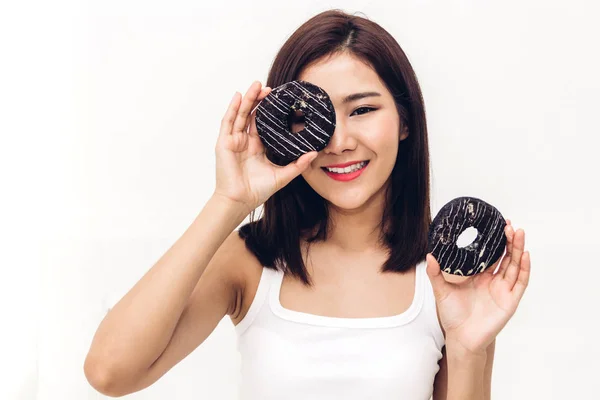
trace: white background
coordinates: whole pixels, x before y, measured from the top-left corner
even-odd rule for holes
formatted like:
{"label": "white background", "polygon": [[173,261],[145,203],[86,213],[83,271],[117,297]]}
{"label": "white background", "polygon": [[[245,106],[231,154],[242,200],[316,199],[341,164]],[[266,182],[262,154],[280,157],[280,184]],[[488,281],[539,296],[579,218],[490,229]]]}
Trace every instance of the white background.
{"label": "white background", "polygon": [[[598,203],[600,78],[598,6],[580,1],[333,1],[326,4],[316,0],[285,4],[279,1],[241,2],[160,1],[20,2],[0,6],[0,168],[1,328],[0,399],[78,400],[103,398],[85,380],[82,366],[91,338],[109,306],[118,300],[181,235],[206,202],[214,186],[214,146],[221,118],[235,90],[244,93],[254,80],[266,81],[268,69],[280,46],[295,29],[314,14],[332,7],[363,13],[389,31],[405,50],[419,78],[426,104],[431,147],[433,215],[448,201],[463,194],[479,197],[495,205],[518,228],[524,228],[533,266],[530,285],[515,316],[498,336],[492,387],[493,399],[596,399],[599,351],[598,237],[600,210]],[[226,317],[203,345],[148,389],[127,397],[133,399],[235,399],[238,362],[232,323]]]}

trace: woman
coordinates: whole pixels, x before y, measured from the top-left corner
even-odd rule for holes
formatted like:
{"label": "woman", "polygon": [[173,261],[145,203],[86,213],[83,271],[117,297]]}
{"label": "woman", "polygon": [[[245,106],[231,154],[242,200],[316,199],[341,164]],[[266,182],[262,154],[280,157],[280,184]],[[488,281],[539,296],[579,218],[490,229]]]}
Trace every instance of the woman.
{"label": "woman", "polygon": [[[407,58],[395,40],[376,23],[332,9],[312,17],[287,40],[273,63],[265,88],[255,81],[242,98],[235,94],[223,118],[216,146],[216,185],[213,195],[183,235],[104,318],[96,333],[84,365],[86,377],[98,391],[115,396],[135,392],[152,384],[202,343],[226,314],[234,322],[242,364],[240,395],[245,399],[438,399],[489,399],[495,338],[514,313],[529,281],[530,255],[524,249],[524,231],[506,224],[507,245],[504,257],[483,273],[466,278],[446,275],[427,249],[427,233],[430,222],[428,141],[424,107],[419,85]],[[318,85],[329,94],[336,110],[336,129],[323,151],[307,153],[284,168],[271,163],[257,134],[254,109],[272,88],[297,78]],[[326,169],[350,163],[362,171],[352,180],[340,180],[340,170]],[[264,216],[254,221],[254,210],[264,203]],[[250,213],[253,221],[235,230]],[[294,120],[293,131],[301,129],[302,120]]]}

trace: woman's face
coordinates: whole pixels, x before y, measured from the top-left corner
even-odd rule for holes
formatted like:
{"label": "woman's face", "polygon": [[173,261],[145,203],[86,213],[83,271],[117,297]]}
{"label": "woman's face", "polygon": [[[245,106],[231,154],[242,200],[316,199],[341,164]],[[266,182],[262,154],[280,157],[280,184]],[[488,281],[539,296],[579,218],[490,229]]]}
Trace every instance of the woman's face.
{"label": "woman's face", "polygon": [[[399,141],[403,140],[409,135],[405,128],[400,135],[400,118],[393,97],[375,71],[356,58],[346,54],[337,54],[309,66],[301,72],[298,79],[310,82],[320,87],[327,92],[334,106],[336,114],[336,128],[328,144],[302,175],[310,186],[321,196],[338,208],[349,210],[360,208],[368,201],[377,199],[382,201],[396,158]],[[349,162],[369,162],[362,170],[341,174],[342,170],[338,169],[329,172],[325,167]],[[346,99],[347,96],[368,92],[377,94]],[[292,126],[293,131],[298,130]]]}

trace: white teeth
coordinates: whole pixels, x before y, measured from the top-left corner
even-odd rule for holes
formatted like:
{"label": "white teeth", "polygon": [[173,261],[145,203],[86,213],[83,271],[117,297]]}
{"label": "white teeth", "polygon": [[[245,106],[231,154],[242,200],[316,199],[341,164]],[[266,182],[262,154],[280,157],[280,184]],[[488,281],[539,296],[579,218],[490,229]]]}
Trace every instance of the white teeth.
{"label": "white teeth", "polygon": [[324,168],[330,172],[339,173],[341,174],[353,172],[357,170],[362,169],[367,163],[365,161],[355,164],[351,165],[344,168],[330,168],[326,167]]}

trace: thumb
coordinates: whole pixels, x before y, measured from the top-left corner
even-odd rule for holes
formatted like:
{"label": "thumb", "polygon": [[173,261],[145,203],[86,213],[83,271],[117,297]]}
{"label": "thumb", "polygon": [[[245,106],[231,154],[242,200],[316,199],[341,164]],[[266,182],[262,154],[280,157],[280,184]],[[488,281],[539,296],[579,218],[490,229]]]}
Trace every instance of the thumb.
{"label": "thumb", "polygon": [[317,157],[318,153],[319,152],[313,151],[304,154],[296,160],[283,167],[277,169],[276,172],[277,181],[279,182],[278,186],[282,188],[307,169],[312,161]]}
{"label": "thumb", "polygon": [[439,301],[444,299],[449,293],[450,289],[450,283],[446,281],[443,275],[440,267],[436,259],[431,253],[427,253],[426,258],[427,262],[427,266],[426,271],[428,275],[432,285],[435,296]]}

